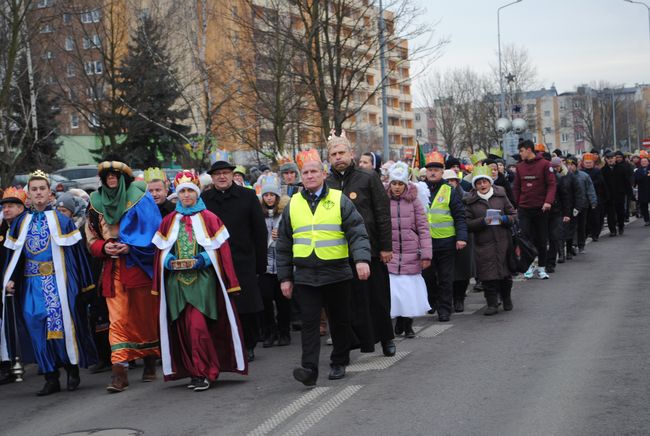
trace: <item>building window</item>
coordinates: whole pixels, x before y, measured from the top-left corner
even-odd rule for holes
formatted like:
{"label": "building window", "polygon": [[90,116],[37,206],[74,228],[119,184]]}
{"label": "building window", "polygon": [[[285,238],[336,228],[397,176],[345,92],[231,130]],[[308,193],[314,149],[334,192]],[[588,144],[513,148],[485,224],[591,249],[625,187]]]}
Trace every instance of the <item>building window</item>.
{"label": "building window", "polygon": [[100,85],[93,85],[95,86],[88,87],[86,92],[89,99],[94,100],[98,100],[103,98],[104,96],[104,90],[102,86]]}
{"label": "building window", "polygon": [[101,39],[100,39],[99,35],[95,34],[90,37],[90,38],[86,36],[83,37],[83,48],[86,49],[95,48],[99,48],[101,43]]}
{"label": "building window", "polygon": [[100,123],[99,120],[95,114],[91,114],[88,121],[88,126],[91,128],[98,128],[100,127]]}
{"label": "building window", "polygon": [[567,118],[563,117],[562,117],[560,121],[561,127],[568,127],[568,122]]}
{"label": "building window", "polygon": [[85,24],[93,23],[97,23],[100,21],[101,15],[101,14],[100,10],[96,9],[91,11],[83,12],[81,15],[81,22]]}
{"label": "building window", "polygon": [[66,69],[67,77],[75,77],[76,75],[76,68],[74,64],[68,64]]}
{"label": "building window", "polygon": [[44,8],[52,6],[54,2],[54,0],[38,0],[37,4],[36,5],[37,8]]}
{"label": "building window", "polygon": [[54,32],[54,28],[53,24],[49,23],[47,23],[42,26],[40,30],[40,33],[50,33]]}
{"label": "building window", "polygon": [[582,133],[578,132],[577,133],[576,131],[575,136],[576,141],[580,141],[584,140],[584,137]]}
{"label": "building window", "polygon": [[566,110],[567,108],[566,101],[562,100],[559,105],[560,110]]}
{"label": "building window", "polygon": [[416,129],[416,137],[422,137],[422,129]]}
{"label": "building window", "polygon": [[548,109],[547,111],[544,111],[544,117],[550,117],[551,113]]}
{"label": "building window", "polygon": [[566,133],[562,133],[561,136],[561,143],[565,143],[569,142],[570,136],[570,134]]}
{"label": "building window", "polygon": [[79,115],[76,113],[72,113],[71,116],[70,121],[70,125],[71,129],[78,129],[79,127]]}
{"label": "building window", "polygon": [[70,24],[71,22],[71,14],[67,13],[64,13],[62,16],[62,20],[64,24]]}
{"label": "building window", "polygon": [[72,51],[74,48],[74,40],[72,36],[67,36],[65,42],[65,50],[68,51]]}
{"label": "building window", "polygon": [[[415,121],[419,121],[421,120],[421,116],[420,113],[416,113],[415,116]],[[418,136],[420,136],[419,134]]]}
{"label": "building window", "polygon": [[102,74],[103,72],[103,63],[100,61],[88,61],[84,63],[84,69],[87,75],[91,75]]}
{"label": "building window", "polygon": [[49,60],[54,59],[54,53],[51,51],[47,51],[43,53],[42,58],[42,59]]}
{"label": "building window", "polygon": [[536,106],[535,104],[527,104],[527,106],[526,111],[530,113],[534,113],[535,112]]}

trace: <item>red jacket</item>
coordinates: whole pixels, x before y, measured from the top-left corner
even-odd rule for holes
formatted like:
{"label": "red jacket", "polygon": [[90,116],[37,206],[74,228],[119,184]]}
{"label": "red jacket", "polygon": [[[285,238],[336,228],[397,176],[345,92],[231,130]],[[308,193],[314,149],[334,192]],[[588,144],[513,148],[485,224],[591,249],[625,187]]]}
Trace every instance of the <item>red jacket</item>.
{"label": "red jacket", "polygon": [[513,186],[513,191],[518,207],[526,209],[534,209],[541,208],[544,203],[552,204],[554,200],[556,192],[556,180],[549,162],[540,156],[536,156],[533,160],[523,161],[518,164],[515,178]]}

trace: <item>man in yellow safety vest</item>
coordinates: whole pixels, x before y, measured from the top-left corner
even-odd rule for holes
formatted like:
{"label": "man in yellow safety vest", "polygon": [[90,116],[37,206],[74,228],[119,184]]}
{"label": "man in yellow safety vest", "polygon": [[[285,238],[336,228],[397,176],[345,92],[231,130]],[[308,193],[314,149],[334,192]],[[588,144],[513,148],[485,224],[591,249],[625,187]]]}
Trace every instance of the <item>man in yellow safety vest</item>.
{"label": "man in yellow safety vest", "polygon": [[367,280],[370,274],[369,264],[371,260],[370,246],[363,219],[349,199],[340,191],[328,188],[325,184],[326,175],[318,153],[314,149],[299,153],[297,160],[305,190],[292,197],[289,204],[285,207],[278,230],[277,251],[277,271],[283,295],[288,298],[296,297],[300,305],[302,324],[302,357],[301,366],[293,370],[293,377],[307,386],[316,385],[321,340],[319,330],[321,310],[323,306],[327,312],[333,344],[329,377],[330,381],[345,377],[345,368],[348,364],[352,335],[350,313],[351,284],[353,276],[349,260],[350,256],[355,263],[356,272],[360,280]]}
{"label": "man in yellow safety vest", "polygon": [[429,296],[429,301],[433,311],[437,311],[439,322],[446,322],[450,320],[452,305],[453,286],[456,252],[465,248],[468,236],[464,206],[458,193],[447,184],[443,177],[445,163],[444,156],[438,152],[431,152],[426,157],[427,185],[430,192],[430,202],[427,212],[433,250],[431,266],[423,271],[423,276],[427,285]]}

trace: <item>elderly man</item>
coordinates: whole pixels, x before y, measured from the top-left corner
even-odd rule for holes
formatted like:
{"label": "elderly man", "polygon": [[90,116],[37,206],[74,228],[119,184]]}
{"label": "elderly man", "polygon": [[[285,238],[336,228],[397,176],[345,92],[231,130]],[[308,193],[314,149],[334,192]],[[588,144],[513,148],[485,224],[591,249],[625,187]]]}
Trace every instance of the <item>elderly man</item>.
{"label": "elderly man", "polygon": [[162,217],[163,218],[175,210],[175,204],[167,199],[169,190],[168,187],[167,177],[165,173],[162,169],[155,167],[157,168],[149,168],[144,171],[144,179],[147,184],[147,189],[153,198],[159,210]]}
{"label": "elderly man", "polygon": [[359,281],[366,281],[370,273],[370,246],[362,217],[348,198],[339,191],[328,187],[325,183],[325,173],[318,153],[312,149],[299,155],[298,159],[305,190],[294,196],[284,210],[278,231],[277,252],[278,279],[284,296],[291,299],[296,286],[302,317],[302,363],[293,373],[294,378],[307,386],[314,386],[318,377],[318,367],[320,348],[319,324],[322,307],[327,311],[333,343],[329,380],[343,379],[348,362],[351,343],[350,306],[353,276],[350,260],[354,263],[354,269]]}
{"label": "elderly man", "polygon": [[155,250],[151,242],[161,222],[161,215],[151,195],[147,192],[145,183],[134,180],[132,171],[129,166],[116,160],[108,160],[98,164],[98,172],[101,182],[99,190],[92,193],[85,230],[88,247],[92,256],[103,260],[103,268],[100,280],[101,294],[105,298],[109,316],[109,340],[111,348],[112,378],[106,389],[111,393],[123,392],[129,385],[127,372],[130,361],[142,358],[144,362],[142,382],[150,382],[156,379],[156,361],[159,356],[158,297],[152,294],[153,263]]}
{"label": "elderly man", "polygon": [[353,326],[362,352],[373,352],[375,343],[380,342],[385,356],[393,356],[396,351],[392,322],[390,316],[390,291],[388,273],[386,264],[392,259],[392,248],[390,203],[384,187],[376,173],[360,169],[355,167],[351,145],[343,132],[341,136],[333,135],[327,145],[329,161],[331,165],[331,173],[327,180],[328,187],[340,190],[350,199],[363,218],[370,241],[372,258],[370,265],[371,274],[369,281],[355,280],[353,285],[356,290],[353,294],[355,313],[353,318],[356,322]]}
{"label": "elderly man", "polygon": [[443,322],[448,322],[451,316],[453,295],[453,285],[455,266],[456,252],[465,248],[467,244],[468,234],[465,218],[465,211],[461,194],[450,186],[443,178],[445,164],[444,157],[439,152],[433,152],[426,156],[427,183],[430,193],[430,202],[427,212],[432,243],[433,254],[431,266],[423,271],[429,294],[429,300],[432,310],[438,311],[438,321]]}
{"label": "elderly man", "polygon": [[215,162],[208,171],[212,178],[214,189],[202,192],[202,198],[208,210],[218,216],[224,223],[230,235],[230,244],[237,277],[242,291],[233,297],[238,311],[244,335],[244,342],[247,349],[248,361],[253,361],[255,357],[254,351],[259,335],[259,318],[264,306],[258,284],[257,275],[265,273],[267,262],[267,229],[263,212],[255,191],[234,183],[234,174],[235,166],[226,161],[221,160]]}

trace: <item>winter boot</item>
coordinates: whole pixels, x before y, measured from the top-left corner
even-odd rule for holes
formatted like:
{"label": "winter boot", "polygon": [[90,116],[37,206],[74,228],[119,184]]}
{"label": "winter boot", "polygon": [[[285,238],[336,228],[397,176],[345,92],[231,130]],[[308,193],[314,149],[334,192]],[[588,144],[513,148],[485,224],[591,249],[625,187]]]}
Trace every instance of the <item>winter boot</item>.
{"label": "winter boot", "polygon": [[127,375],[128,367],[124,366],[121,364],[112,364],[112,373],[111,382],[106,388],[109,393],[118,393],[123,391],[127,388],[129,384]]}
{"label": "winter boot", "polygon": [[412,327],[413,325],[413,320],[412,318],[404,317],[403,319],[402,317],[404,330],[405,337],[411,339],[415,337],[415,333]]}
{"label": "winter boot", "polygon": [[57,368],[55,371],[46,373],[44,374],[46,382],[41,390],[37,392],[37,396],[46,396],[60,391],[59,375],[59,371]]}
{"label": "winter boot", "polygon": [[66,365],[65,368],[67,375],[67,391],[73,391],[77,389],[80,383],[79,365]]}
{"label": "winter boot", "polygon": [[396,320],[394,330],[395,335],[399,336],[399,335],[403,334],[405,330],[404,327],[404,322],[405,318],[401,317],[397,317]]}
{"label": "winter boot", "polygon": [[157,356],[147,356],[143,358],[144,363],[144,367],[142,377],[142,382],[153,382],[156,378],[156,368]]}
{"label": "winter boot", "polygon": [[511,292],[513,283],[511,280],[507,280],[503,287],[501,291],[501,298],[503,303],[503,307],[504,311],[510,311],[513,309],[513,305],[511,297]]}
{"label": "winter boot", "polygon": [[563,248],[562,246],[559,250],[558,256],[557,263],[560,264],[564,263],[566,259],[564,246]]}
{"label": "winter boot", "polygon": [[491,289],[486,289],[484,292],[484,296],[486,300],[488,306],[484,313],[485,316],[489,316],[494,315],[498,313],[498,298],[496,293]]}

